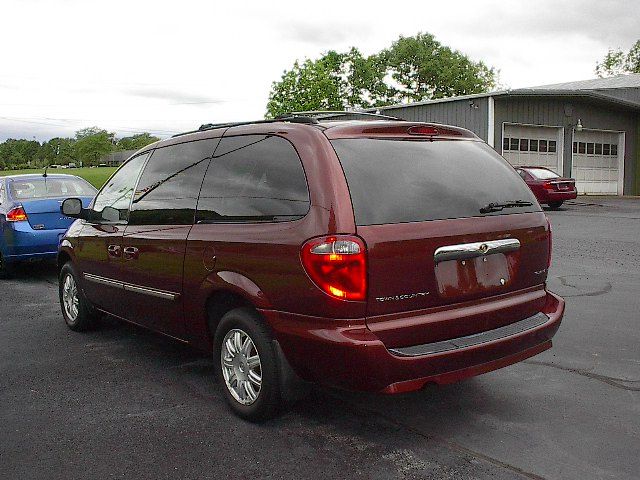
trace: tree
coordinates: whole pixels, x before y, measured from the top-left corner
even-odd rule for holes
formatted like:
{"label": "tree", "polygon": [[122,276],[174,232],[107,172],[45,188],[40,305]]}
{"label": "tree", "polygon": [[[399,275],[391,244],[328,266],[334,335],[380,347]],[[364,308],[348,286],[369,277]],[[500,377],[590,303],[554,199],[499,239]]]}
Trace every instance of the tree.
{"label": "tree", "polygon": [[388,72],[397,85],[394,93],[395,101],[415,101],[481,93],[488,91],[496,87],[496,71],[488,67],[482,62],[474,62],[462,53],[439,43],[432,34],[421,33],[413,37],[401,37],[388,49],[381,52],[387,66]]}
{"label": "tree", "polygon": [[93,165],[97,164],[100,158],[112,152],[114,148],[115,138],[114,134],[97,127],[89,127],[76,132],[74,149],[76,158],[85,164],[89,165]]}
{"label": "tree", "polygon": [[426,33],[410,37],[401,37],[389,48],[367,57],[354,47],[345,53],[330,51],[317,60],[296,61],[291,70],[285,71],[279,81],[273,82],[267,106],[267,117],[273,117],[286,112],[310,110],[340,110],[375,107],[403,101],[413,101],[484,92],[496,86],[496,71],[481,62],[474,62],[461,53],[442,45],[431,35]]}
{"label": "tree", "polygon": [[640,73],[640,39],[626,53],[619,49],[616,50],[610,49],[602,61],[603,62],[597,64],[595,71],[600,78],[604,77],[618,75],[628,73]]}
{"label": "tree", "polygon": [[75,141],[73,139],[56,137],[44,143],[41,148],[41,156],[45,164],[67,164],[71,162],[75,162],[77,160],[74,145]]}
{"label": "tree", "polygon": [[141,133],[128,137],[124,137],[118,140],[115,147],[119,150],[137,150],[146,146],[150,144],[160,140],[158,137],[153,136],[148,133]]}
{"label": "tree", "polygon": [[344,100],[345,93],[343,83],[339,76],[342,59],[340,54],[331,51],[318,60],[313,61],[308,59],[301,64],[296,60],[291,70],[285,72],[279,82],[274,82],[267,106],[268,116],[273,117],[288,112],[310,110],[342,110],[344,106]]}

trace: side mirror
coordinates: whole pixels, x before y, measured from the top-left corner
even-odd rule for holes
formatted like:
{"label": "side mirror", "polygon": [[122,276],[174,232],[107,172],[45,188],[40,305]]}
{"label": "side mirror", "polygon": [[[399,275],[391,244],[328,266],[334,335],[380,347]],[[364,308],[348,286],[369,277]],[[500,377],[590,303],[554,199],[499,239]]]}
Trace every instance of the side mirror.
{"label": "side mirror", "polygon": [[120,211],[117,209],[110,206],[105,206],[103,210],[102,211],[102,219],[108,222],[116,222],[120,221]]}
{"label": "side mirror", "polygon": [[83,208],[81,200],[77,198],[68,198],[63,201],[60,210],[62,214],[68,217],[75,218],[82,218]]}

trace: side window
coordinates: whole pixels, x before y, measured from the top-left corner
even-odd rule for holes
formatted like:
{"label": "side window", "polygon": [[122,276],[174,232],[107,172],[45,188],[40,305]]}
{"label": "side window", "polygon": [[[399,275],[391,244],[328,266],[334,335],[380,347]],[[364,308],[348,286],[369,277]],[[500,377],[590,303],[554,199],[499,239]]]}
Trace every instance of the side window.
{"label": "side window", "polygon": [[303,217],[308,212],[310,203],[306,179],[300,158],[290,142],[278,136],[249,135],[245,136],[223,138],[207,171],[199,199],[196,220],[201,223],[230,222],[288,221]]}
{"label": "side window", "polygon": [[119,222],[128,220],[129,210],[130,204],[137,179],[140,171],[149,156],[149,151],[128,161],[112,176],[107,185],[99,192],[94,201],[90,214],[90,220],[100,222]]}
{"label": "side window", "polygon": [[209,161],[220,139],[208,139],[179,144],[156,149],[144,169],[134,195],[129,221],[129,225],[189,225],[193,223],[198,196]]}
{"label": "side window", "polygon": [[3,183],[0,183],[0,205],[4,203],[5,203],[4,187]]}

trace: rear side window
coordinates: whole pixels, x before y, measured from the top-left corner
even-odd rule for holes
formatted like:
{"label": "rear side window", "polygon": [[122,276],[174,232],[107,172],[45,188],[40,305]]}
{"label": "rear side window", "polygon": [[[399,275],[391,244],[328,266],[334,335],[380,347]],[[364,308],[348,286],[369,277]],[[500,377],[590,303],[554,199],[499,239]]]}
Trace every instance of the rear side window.
{"label": "rear side window", "polygon": [[129,225],[191,225],[194,221],[194,215],[198,196],[206,169],[219,139],[208,139],[184,143],[156,149],[147,163],[144,169],[134,195],[129,220]]}
{"label": "rear side window", "polygon": [[[485,144],[477,141],[441,140],[436,141],[384,139],[340,139],[331,141],[343,167],[352,199],[357,225],[385,224],[531,212],[540,210],[534,196],[512,167],[492,149]],[[531,206],[512,208],[481,214],[480,209],[491,203],[521,200],[532,202]]]}
{"label": "rear side window", "polygon": [[207,171],[198,203],[197,221],[201,223],[232,222],[288,221],[303,217],[309,210],[309,197],[306,179],[300,159],[292,144],[279,136],[249,135],[223,138]]}

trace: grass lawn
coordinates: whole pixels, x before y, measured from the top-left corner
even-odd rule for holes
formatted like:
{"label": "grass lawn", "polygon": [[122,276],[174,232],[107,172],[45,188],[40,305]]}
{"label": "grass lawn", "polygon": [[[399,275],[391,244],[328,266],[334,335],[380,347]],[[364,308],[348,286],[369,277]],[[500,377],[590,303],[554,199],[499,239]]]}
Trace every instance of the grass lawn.
{"label": "grass lawn", "polygon": [[[116,167],[98,167],[96,168],[85,168],[63,169],[49,169],[48,173],[54,174],[59,173],[74,175],[84,178],[98,189],[102,186],[116,169]],[[26,169],[24,170],[8,170],[0,171],[0,176],[14,175],[18,174],[35,173],[43,174],[43,169]]]}

